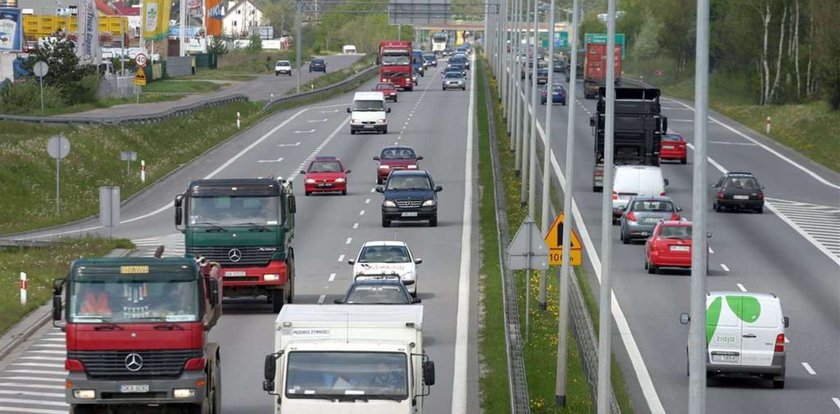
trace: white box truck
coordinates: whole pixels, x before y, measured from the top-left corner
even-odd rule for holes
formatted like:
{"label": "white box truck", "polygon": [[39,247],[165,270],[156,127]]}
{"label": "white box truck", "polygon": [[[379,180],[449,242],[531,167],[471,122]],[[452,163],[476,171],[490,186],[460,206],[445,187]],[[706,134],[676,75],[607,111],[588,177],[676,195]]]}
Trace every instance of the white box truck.
{"label": "white box truck", "polygon": [[362,413],[367,414],[422,413],[424,398],[435,381],[434,364],[424,352],[422,335],[423,305],[384,306],[380,305],[318,305],[288,304],[282,308],[275,321],[275,352],[266,356],[263,389],[275,398],[275,413],[316,414]]}

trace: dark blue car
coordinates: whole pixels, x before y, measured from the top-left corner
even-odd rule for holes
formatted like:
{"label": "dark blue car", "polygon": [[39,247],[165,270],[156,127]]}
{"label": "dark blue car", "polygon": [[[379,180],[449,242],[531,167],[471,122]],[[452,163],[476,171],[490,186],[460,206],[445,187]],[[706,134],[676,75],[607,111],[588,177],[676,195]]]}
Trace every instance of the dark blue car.
{"label": "dark blue car", "polygon": [[437,193],[444,189],[440,186],[436,186],[430,174],[424,170],[396,170],[391,172],[384,186],[375,187],[377,192],[383,193],[384,197],[381,209],[382,227],[390,227],[393,221],[428,221],[430,227],[436,227],[438,222],[437,207]]}
{"label": "dark blue car", "polygon": [[327,69],[326,66],[326,62],[322,59],[312,59],[309,64],[309,71],[310,73],[314,71],[317,72],[322,72],[326,73]]}
{"label": "dark blue car", "polygon": [[[554,84],[552,94],[552,103],[559,103],[563,105],[567,105],[567,94],[565,88],[560,84]],[[548,85],[545,85],[541,90],[541,104],[545,105],[547,101],[547,95]]]}

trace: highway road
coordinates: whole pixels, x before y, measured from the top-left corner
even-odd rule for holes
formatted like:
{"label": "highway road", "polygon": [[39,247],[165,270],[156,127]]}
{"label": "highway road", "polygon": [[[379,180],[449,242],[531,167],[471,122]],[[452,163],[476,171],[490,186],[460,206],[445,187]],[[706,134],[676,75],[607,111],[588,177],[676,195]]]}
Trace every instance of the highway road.
{"label": "highway road", "polygon": [[[708,290],[771,292],[777,294],[792,325],[787,330],[787,380],[785,389],[775,391],[768,381],[753,379],[719,379],[711,381],[707,392],[707,412],[768,413],[840,413],[840,288],[840,176],[712,111],[708,131],[708,181],[713,184],[725,170],[753,172],[766,187],[767,205],[764,214],[740,213],[713,213],[709,204],[708,231],[712,232]],[[620,242],[618,226],[613,226],[613,284],[614,350],[628,379],[636,412],[687,412],[688,400],[688,379],[686,375],[686,344],[688,329],[677,321],[680,313],[689,311],[689,272],[648,275],[644,269],[644,244],[625,245]],[[577,224],[585,243],[590,285],[598,289],[601,272],[599,261],[601,242],[601,193],[592,193],[593,137],[588,117],[595,112],[595,100],[585,100],[579,92],[576,115],[575,171],[571,180],[578,214],[584,225]],[[689,165],[662,164],[664,176],[671,181],[666,191],[684,210],[684,216],[691,220],[693,152],[689,152]],[[694,113],[690,102],[663,99],[663,114],[669,117],[669,127],[693,142]],[[552,149],[556,165],[564,171],[568,108],[557,104],[552,109]],[[537,105],[540,130],[545,126],[545,106]]]}
{"label": "highway road", "polygon": [[[149,255],[158,244],[165,244],[168,255],[183,255],[183,237],[174,230],[172,200],[191,180],[201,178],[281,176],[294,179],[298,206],[296,218],[296,303],[327,303],[342,296],[349,282],[351,268],[345,261],[356,254],[363,241],[396,239],[407,242],[415,255],[424,259],[418,270],[418,290],[425,306],[424,338],[428,354],[437,365],[437,383],[426,403],[430,413],[473,412],[478,405],[477,382],[477,360],[474,335],[476,322],[477,218],[473,213],[475,202],[472,116],[467,115],[474,102],[474,86],[465,91],[440,91],[440,71],[432,70],[412,93],[402,93],[389,116],[389,135],[350,134],[345,108],[353,98],[350,93],[314,105],[275,114],[187,166],[128,202],[122,209],[123,222],[114,235],[133,239],[140,248],[137,255]],[[273,313],[264,299],[237,299],[225,301],[223,318],[211,333],[211,339],[221,344],[223,381],[223,413],[271,413],[272,399],[261,389],[263,356],[273,351]],[[425,158],[421,163],[445,189],[440,195],[439,226],[405,225],[385,229],[380,226],[380,194],[374,192],[376,164],[371,158],[384,146],[398,143],[411,145]],[[0,412],[52,413],[67,412],[63,402],[63,340],[61,333],[47,326],[14,356],[0,365]],[[336,155],[351,169],[348,196],[304,196],[302,178],[296,172],[316,155]],[[37,234],[41,239],[56,234],[102,233],[93,221]]]}

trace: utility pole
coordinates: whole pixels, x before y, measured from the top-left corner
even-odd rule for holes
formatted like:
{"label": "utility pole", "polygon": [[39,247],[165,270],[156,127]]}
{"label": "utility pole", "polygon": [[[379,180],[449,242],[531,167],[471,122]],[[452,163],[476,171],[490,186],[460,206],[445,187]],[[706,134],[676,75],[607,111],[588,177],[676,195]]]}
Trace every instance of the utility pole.
{"label": "utility pole", "polygon": [[706,410],[705,340],[706,314],[705,300],[707,265],[707,212],[705,191],[708,187],[707,178],[707,138],[708,84],[709,58],[709,0],[697,0],[697,37],[696,46],[694,140],[693,191],[692,212],[693,216],[691,289],[690,295],[689,360],[689,414],[704,414]]}
{"label": "utility pole", "polygon": [[[538,64],[537,60],[538,54],[539,14],[539,0],[534,0],[533,19],[533,61],[530,86],[529,88],[531,92],[530,97],[530,140],[528,190],[528,208],[529,214],[532,218],[535,213],[536,172],[537,118],[537,101],[538,89],[537,80]],[[538,304],[541,309],[545,309],[545,299],[542,295],[545,279],[545,272],[541,270],[538,289],[540,293]],[[546,138],[550,138],[550,130],[545,130]],[[544,204],[549,200],[543,200]]]}
{"label": "utility pole", "polygon": [[302,64],[301,59],[302,39],[301,20],[302,6],[301,2],[304,0],[295,0],[296,10],[295,18],[296,34],[296,56],[297,74],[297,78],[296,93],[300,94]]}
{"label": "utility pole", "polygon": [[[525,206],[528,200],[527,185],[528,174],[530,170],[528,162],[529,150],[529,142],[528,133],[530,129],[529,114],[530,116],[529,105],[531,88],[527,86],[527,80],[523,88],[525,92],[522,104],[523,109],[522,113],[521,122],[522,133],[521,136],[522,144],[520,184],[520,205]],[[527,5],[523,26],[525,32],[526,46],[526,57],[530,49],[530,36],[527,17],[530,17],[531,9],[531,1],[526,0]],[[533,0],[535,9],[538,0]]]}
{"label": "utility pole", "polygon": [[179,56],[182,57],[186,55],[185,45],[186,32],[187,10],[188,6],[186,0],[179,0],[179,43],[180,41],[179,50]]}
{"label": "utility pole", "polygon": [[521,111],[522,107],[521,92],[521,82],[519,78],[518,62],[518,58],[521,53],[522,30],[522,12],[523,0],[515,0],[515,57],[512,62],[510,68],[511,83],[513,88],[511,92],[511,99],[513,107],[513,112],[512,133],[515,144],[515,175],[521,176],[521,156],[522,148],[520,123],[521,125]]}

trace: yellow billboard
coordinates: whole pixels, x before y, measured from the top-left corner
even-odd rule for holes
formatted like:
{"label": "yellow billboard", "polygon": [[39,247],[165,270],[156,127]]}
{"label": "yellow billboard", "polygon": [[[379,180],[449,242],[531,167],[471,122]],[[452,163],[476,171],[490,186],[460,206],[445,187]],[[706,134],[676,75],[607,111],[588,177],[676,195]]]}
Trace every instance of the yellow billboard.
{"label": "yellow billboard", "polygon": [[143,3],[143,8],[141,16],[141,21],[143,38],[150,41],[166,39],[169,33],[169,21],[171,10],[172,0],[145,0]]}

